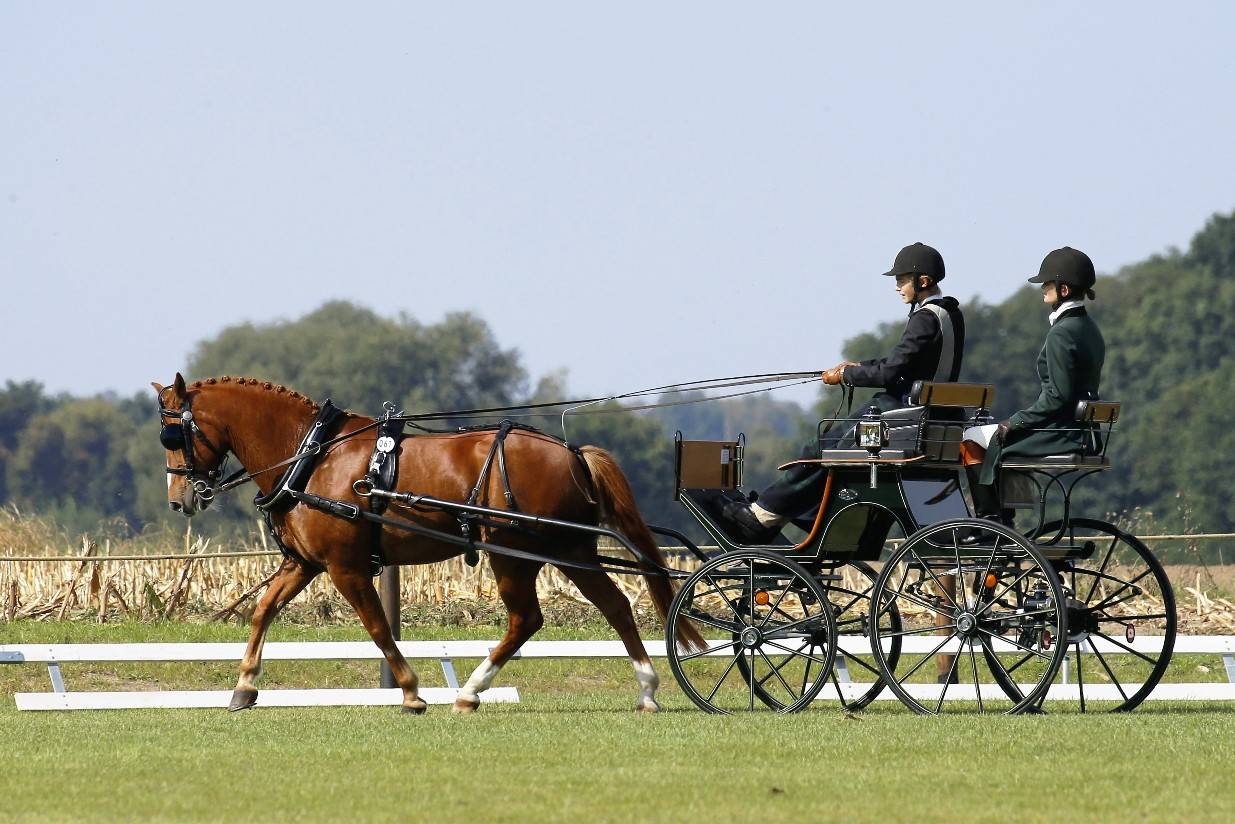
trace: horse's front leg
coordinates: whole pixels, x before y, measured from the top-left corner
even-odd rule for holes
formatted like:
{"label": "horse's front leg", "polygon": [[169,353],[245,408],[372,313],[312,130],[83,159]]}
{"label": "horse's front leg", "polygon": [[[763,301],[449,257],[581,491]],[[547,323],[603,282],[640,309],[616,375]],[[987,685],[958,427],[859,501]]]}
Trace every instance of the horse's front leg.
{"label": "horse's front leg", "polygon": [[395,680],[403,691],[402,711],[421,715],[428,706],[418,695],[418,678],[398,648],[371,578],[366,571],[360,571],[332,566],[329,570],[331,580],[352,606],[374,642],[384,654]]}
{"label": "horse's front leg", "polygon": [[256,684],[262,669],[261,657],[267,631],[278,613],[319,574],[319,570],[307,567],[286,558],[266,591],[260,598],[253,615],[251,632],[245,654],[241,662],[239,678],[228,709],[234,711],[250,708],[256,703],[258,693]]}

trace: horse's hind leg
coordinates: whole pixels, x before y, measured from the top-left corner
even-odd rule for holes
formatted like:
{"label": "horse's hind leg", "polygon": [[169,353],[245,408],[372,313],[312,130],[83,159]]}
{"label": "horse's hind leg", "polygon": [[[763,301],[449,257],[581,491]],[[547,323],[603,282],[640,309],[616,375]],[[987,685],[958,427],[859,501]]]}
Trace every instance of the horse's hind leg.
{"label": "horse's hind leg", "polygon": [[562,571],[601,612],[616,631],[623,642],[631,659],[640,688],[640,695],[636,712],[655,712],[660,709],[654,697],[659,684],[659,678],[653,667],[635,622],[630,602],[607,574],[567,568]]}
{"label": "horse's hind leg", "polygon": [[485,660],[477,667],[457,694],[453,709],[457,713],[472,713],[480,705],[479,694],[489,687],[501,668],[528,639],[543,626],[543,617],[536,594],[535,581],[542,564],[490,554],[490,564],[495,576],[499,594],[508,611],[508,625],[504,637]]}
{"label": "horse's hind leg", "polygon": [[255,705],[258,694],[256,683],[262,668],[261,657],[267,631],[278,613],[319,574],[319,570],[307,567],[286,558],[266,590],[261,597],[254,611],[250,636],[244,657],[242,658],[239,678],[228,708],[231,712],[246,709]]}
{"label": "horse's hind leg", "polygon": [[394,677],[403,692],[402,708],[404,712],[419,714],[424,713],[428,706],[418,695],[418,678],[398,648],[371,578],[364,572],[332,567],[329,572],[332,581],[354,609],[371,638],[383,653]]}

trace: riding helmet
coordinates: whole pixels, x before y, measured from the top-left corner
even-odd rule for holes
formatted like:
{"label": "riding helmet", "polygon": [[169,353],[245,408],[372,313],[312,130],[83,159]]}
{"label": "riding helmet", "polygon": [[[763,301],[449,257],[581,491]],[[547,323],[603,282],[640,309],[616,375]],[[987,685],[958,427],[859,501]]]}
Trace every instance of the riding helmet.
{"label": "riding helmet", "polygon": [[1028,278],[1028,282],[1040,284],[1053,281],[1059,284],[1068,284],[1082,291],[1091,290],[1096,281],[1095,268],[1090,258],[1082,251],[1066,246],[1049,252],[1041,263],[1040,270],[1036,276]]}
{"label": "riding helmet", "polygon": [[909,275],[922,275],[929,276],[933,282],[937,283],[945,278],[945,266],[941,254],[932,247],[918,242],[903,248],[896,256],[892,269],[882,274],[886,276]]}

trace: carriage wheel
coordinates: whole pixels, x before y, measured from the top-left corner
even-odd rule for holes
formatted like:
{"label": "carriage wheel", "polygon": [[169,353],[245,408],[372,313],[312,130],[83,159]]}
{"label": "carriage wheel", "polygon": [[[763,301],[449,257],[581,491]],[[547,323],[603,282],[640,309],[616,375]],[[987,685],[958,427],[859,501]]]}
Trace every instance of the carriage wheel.
{"label": "carriage wheel", "polygon": [[[888,684],[905,705],[924,715],[951,712],[1017,713],[1032,709],[1048,689],[1066,653],[1067,614],[1058,577],[1046,557],[1022,536],[1000,524],[983,520],[966,519],[943,522],[920,529],[895,550],[879,576],[871,599],[883,609],[899,608],[902,628],[889,632],[882,621],[874,624],[874,658]],[[884,652],[884,640],[904,638],[904,648],[895,660]],[[932,662],[947,654],[948,670],[942,680]]]}
{"label": "carriage wheel", "polygon": [[[1099,709],[1119,712],[1133,710],[1151,693],[1165,673],[1173,652],[1177,628],[1176,605],[1172,587],[1161,563],[1144,543],[1110,523],[1092,519],[1071,519],[1060,542],[1081,555],[1053,561],[1064,589],[1069,613],[1068,664],[1057,677],[1055,690],[1081,711],[1096,709],[1091,702],[1099,701]],[[1046,524],[1038,533],[1051,536],[1059,532],[1059,522]]]}
{"label": "carriage wheel", "polygon": [[[771,551],[747,549],[724,554],[705,563],[683,584],[670,607],[666,628],[669,663],[683,691],[698,707],[713,713],[729,713],[767,708],[791,713],[805,708],[822,689],[835,660],[836,623],[825,591],[804,567]],[[680,624],[690,624],[708,640],[703,650],[680,650],[674,641]]]}
{"label": "carriage wheel", "polygon": [[[837,625],[836,662],[830,671],[819,700],[828,700],[835,696],[846,711],[855,712],[868,706],[886,686],[871,653],[870,615],[871,595],[878,575],[870,565],[863,562],[854,562],[841,569],[841,580],[817,579],[827,594]],[[901,638],[895,634],[901,627],[899,610],[894,606],[880,614],[880,620],[889,636],[883,643],[885,654],[891,659],[899,659]],[[783,704],[756,679],[756,697],[772,709],[783,709]],[[805,650],[807,654],[819,656],[825,650],[812,642]],[[737,666],[747,675],[745,658],[738,660]],[[850,675],[857,675],[858,683],[850,683]]]}

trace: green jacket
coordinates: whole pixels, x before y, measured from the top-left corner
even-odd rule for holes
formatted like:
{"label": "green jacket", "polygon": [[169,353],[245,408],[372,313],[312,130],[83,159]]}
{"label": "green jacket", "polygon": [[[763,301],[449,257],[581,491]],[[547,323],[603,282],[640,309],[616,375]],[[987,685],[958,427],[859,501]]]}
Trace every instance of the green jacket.
{"label": "green jacket", "polygon": [[1059,316],[1051,327],[1037,361],[1037,369],[1041,384],[1040,394],[1033,404],[1011,416],[1009,420],[1010,429],[1002,447],[988,450],[979,483],[994,483],[996,465],[1003,457],[1032,457],[1086,451],[1089,440],[1074,417],[1079,400],[1098,399],[1100,377],[1105,355],[1105,342],[1098,327],[1083,307],[1076,307]]}

